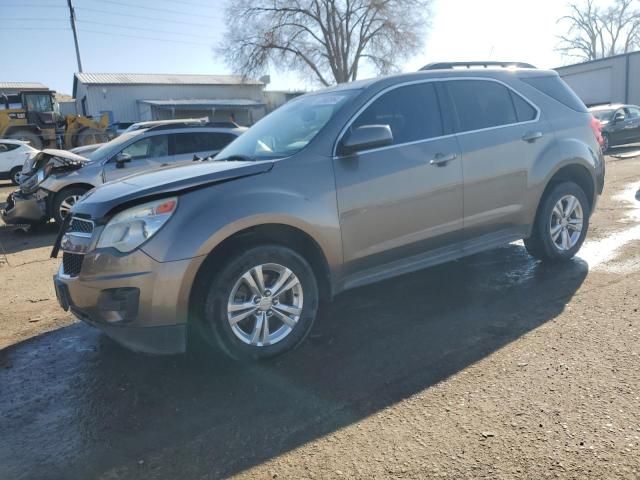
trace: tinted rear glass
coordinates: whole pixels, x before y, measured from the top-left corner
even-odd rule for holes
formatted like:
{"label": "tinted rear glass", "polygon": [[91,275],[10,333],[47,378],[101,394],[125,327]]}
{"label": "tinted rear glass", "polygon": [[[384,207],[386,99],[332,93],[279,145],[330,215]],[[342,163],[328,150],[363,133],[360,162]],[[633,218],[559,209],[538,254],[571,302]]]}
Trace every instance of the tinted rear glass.
{"label": "tinted rear glass", "polygon": [[509,89],[499,83],[479,80],[461,80],[447,82],[447,88],[454,104],[458,122],[458,131],[463,132],[517,123],[518,119]]}
{"label": "tinted rear glass", "polygon": [[579,112],[586,112],[588,111],[585,105],[582,101],[560,77],[556,76],[546,76],[544,77],[522,78],[522,81],[532,86],[538,90],[570,108]]}

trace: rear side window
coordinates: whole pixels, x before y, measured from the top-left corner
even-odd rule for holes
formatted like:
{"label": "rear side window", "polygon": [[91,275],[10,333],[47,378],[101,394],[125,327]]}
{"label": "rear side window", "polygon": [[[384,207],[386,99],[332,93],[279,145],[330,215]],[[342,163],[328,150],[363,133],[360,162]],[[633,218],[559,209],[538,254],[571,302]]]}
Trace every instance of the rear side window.
{"label": "rear side window", "polygon": [[510,90],[503,85],[495,82],[478,80],[462,80],[445,82],[455,108],[459,132],[469,131],[517,123],[518,119],[512,98]]}
{"label": "rear side window", "polygon": [[519,95],[511,91],[510,93],[515,107],[518,120],[520,122],[530,121],[536,118],[537,113],[533,106],[526,101]]}
{"label": "rear side window", "polygon": [[434,85],[430,83],[420,83],[396,88],[384,94],[367,107],[354,122],[351,128],[356,128],[366,125],[389,125],[393,134],[394,144],[398,144],[427,139],[443,135],[443,130],[438,101]]}
{"label": "rear side window", "polygon": [[207,151],[214,152],[222,149],[234,140],[236,136],[230,133],[218,132],[189,132],[174,135],[174,154],[181,154]]}
{"label": "rear side window", "polygon": [[542,77],[522,78],[521,80],[554,99],[572,109],[579,112],[588,112],[587,108],[580,98],[573,91],[559,76],[546,76]]}
{"label": "rear side window", "polygon": [[18,144],[10,144],[0,143],[0,153],[8,152],[18,148],[21,146]]}

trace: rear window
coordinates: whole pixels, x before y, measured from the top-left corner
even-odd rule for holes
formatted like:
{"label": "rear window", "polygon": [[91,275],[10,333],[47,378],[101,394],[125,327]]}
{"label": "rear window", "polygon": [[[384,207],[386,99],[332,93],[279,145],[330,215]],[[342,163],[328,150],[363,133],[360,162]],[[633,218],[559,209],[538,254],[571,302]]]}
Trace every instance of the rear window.
{"label": "rear window", "polygon": [[521,80],[554,99],[572,109],[576,111],[586,113],[588,112],[587,108],[580,98],[573,91],[559,76],[546,76],[542,77],[522,78]]}

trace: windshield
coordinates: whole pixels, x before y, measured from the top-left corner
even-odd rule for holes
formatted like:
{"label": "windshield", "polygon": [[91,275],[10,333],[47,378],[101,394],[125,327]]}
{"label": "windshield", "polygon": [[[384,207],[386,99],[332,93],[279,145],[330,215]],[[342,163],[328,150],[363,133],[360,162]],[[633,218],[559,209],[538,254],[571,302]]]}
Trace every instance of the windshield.
{"label": "windshield", "polygon": [[611,110],[601,110],[593,111],[591,112],[595,118],[602,122],[603,121],[610,121],[614,111],[613,109]]}
{"label": "windshield", "polygon": [[348,99],[354,95],[355,90],[330,92],[306,96],[290,101],[261,120],[230,144],[217,155],[216,159],[224,159],[236,156],[258,160],[277,158],[288,156],[296,153],[305,147],[340,109]]}
{"label": "windshield", "polygon": [[119,152],[124,145],[126,143],[144,132],[141,130],[125,133],[104,144],[86,156],[90,161],[97,161],[110,158],[115,154]]}

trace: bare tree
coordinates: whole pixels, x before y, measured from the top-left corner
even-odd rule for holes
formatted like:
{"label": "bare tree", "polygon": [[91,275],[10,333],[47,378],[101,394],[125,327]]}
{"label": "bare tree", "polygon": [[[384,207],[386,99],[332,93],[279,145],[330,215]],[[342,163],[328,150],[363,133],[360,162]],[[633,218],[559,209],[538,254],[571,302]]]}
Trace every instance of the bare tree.
{"label": "bare tree", "polygon": [[606,57],[621,53],[626,53],[640,47],[640,8],[633,8],[638,6],[638,0],[617,0],[607,8],[597,6],[595,0],[587,0],[581,3],[573,3],[569,4],[570,13],[558,20],[568,25],[567,33],[561,36],[558,50],[567,56],[576,57],[582,60],[592,60]]}
{"label": "bare tree", "polygon": [[227,33],[224,40],[217,50],[222,54],[229,65],[240,74],[257,76],[270,65],[308,75],[326,86],[356,80],[362,61],[372,64],[378,73],[384,74],[397,69],[398,63],[407,58],[422,46],[430,15],[431,0],[231,0],[226,10]]}

